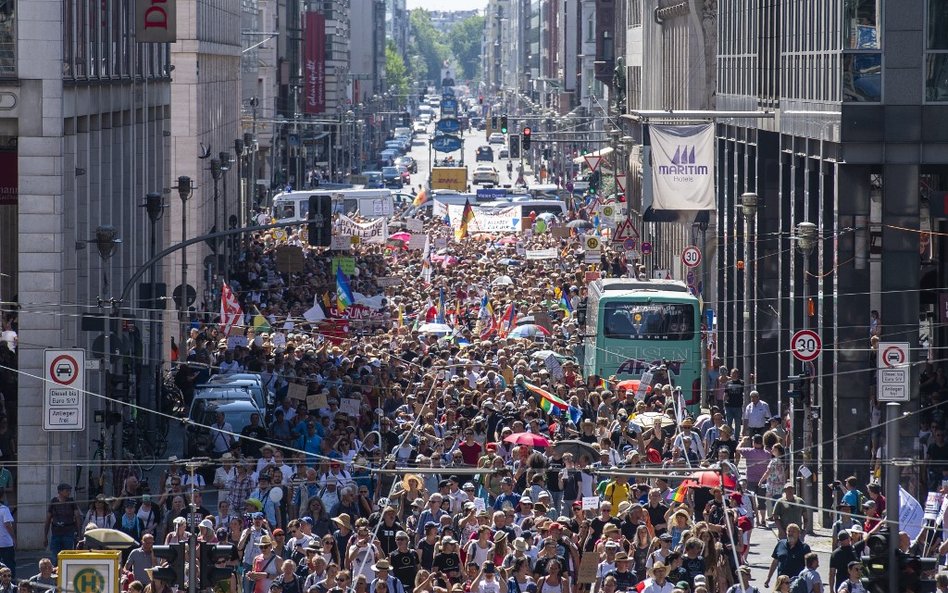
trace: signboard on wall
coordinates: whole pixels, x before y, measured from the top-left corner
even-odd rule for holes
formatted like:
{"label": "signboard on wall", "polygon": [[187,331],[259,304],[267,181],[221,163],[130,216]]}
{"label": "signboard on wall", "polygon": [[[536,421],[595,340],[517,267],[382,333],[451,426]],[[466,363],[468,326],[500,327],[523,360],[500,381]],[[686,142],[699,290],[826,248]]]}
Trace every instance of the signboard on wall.
{"label": "signboard on wall", "polygon": [[16,205],[18,201],[18,154],[16,148],[12,149],[0,150],[0,206],[5,205]]}
{"label": "signboard on wall", "polygon": [[304,114],[317,114],[324,113],[326,108],[325,60],[326,28],[325,16],[321,12],[309,11],[305,15],[304,34]]}
{"label": "signboard on wall", "polygon": [[135,0],[135,41],[141,43],[171,43],[176,42],[176,0]]}

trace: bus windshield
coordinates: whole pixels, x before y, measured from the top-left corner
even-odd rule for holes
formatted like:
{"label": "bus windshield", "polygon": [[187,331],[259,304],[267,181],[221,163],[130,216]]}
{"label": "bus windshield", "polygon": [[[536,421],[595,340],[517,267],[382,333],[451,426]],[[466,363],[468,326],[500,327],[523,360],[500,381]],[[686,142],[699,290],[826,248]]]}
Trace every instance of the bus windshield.
{"label": "bus windshield", "polygon": [[604,306],[603,333],[608,338],[634,340],[674,341],[693,340],[695,331],[694,322],[694,307],[690,304],[675,303],[617,302],[607,302]]}

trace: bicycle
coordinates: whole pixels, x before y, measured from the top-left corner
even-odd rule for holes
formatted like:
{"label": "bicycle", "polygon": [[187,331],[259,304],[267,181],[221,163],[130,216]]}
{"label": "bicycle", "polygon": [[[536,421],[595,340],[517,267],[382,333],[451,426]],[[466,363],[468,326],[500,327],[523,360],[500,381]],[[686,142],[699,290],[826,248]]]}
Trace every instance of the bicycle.
{"label": "bicycle", "polygon": [[147,427],[146,422],[139,416],[135,415],[124,424],[123,431],[123,447],[130,463],[139,467],[146,472],[152,470],[156,464],[157,457],[163,456],[167,449],[167,435],[158,430],[154,430]]}

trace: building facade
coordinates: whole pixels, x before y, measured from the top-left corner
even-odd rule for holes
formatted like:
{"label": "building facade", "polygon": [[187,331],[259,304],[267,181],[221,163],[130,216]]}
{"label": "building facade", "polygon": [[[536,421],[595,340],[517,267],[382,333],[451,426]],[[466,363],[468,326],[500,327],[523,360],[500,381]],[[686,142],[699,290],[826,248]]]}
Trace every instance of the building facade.
{"label": "building facade", "polygon": [[[729,338],[751,330],[755,338],[751,357],[762,393],[786,406],[787,375],[813,375],[810,397],[818,419],[812,423],[812,445],[803,450],[826,479],[866,470],[861,462],[883,444],[869,432],[875,398],[875,355],[870,344],[870,311],[878,311],[882,321],[881,341],[909,343],[913,368],[913,398],[903,405],[901,456],[917,458],[918,424],[929,416],[919,405],[918,378],[925,361],[941,362],[945,315],[940,287],[945,285],[944,240],[936,232],[944,229],[948,129],[943,122],[948,107],[945,78],[948,8],[940,1],[897,3],[874,0],[835,0],[815,6],[808,3],[765,3],[766,18],[750,18],[759,8],[742,0],[719,0],[718,109],[774,109],[777,118],[735,120],[718,123],[718,196],[720,306],[728,327],[723,328],[720,352],[727,361],[743,355],[741,343]],[[790,335],[805,327],[820,333],[825,351],[813,364],[801,365],[789,353]],[[732,270],[741,257],[753,262],[753,309],[742,323],[739,275]],[[746,238],[735,207],[744,191],[758,194],[761,206]],[[799,223],[815,224],[817,241],[808,254],[800,252]],[[917,485],[917,471],[903,472],[903,483]],[[803,423],[798,403],[796,420]]]}
{"label": "building facade", "polygon": [[[142,305],[137,284],[129,287],[127,300],[121,304],[130,319],[112,324],[110,352],[118,353],[111,368],[133,382],[120,390],[106,385],[102,371],[87,371],[84,432],[44,432],[44,348],[84,348],[88,359],[104,358],[104,313],[110,310],[109,299],[119,299],[131,274],[149,259],[152,230],[163,236],[168,217],[153,227],[142,205],[147,193],[159,193],[168,202],[169,153],[167,136],[171,129],[169,44],[136,43],[132,3],[102,3],[89,0],[56,0],[39,2],[6,3],[0,29],[0,143],[4,160],[0,212],[0,265],[5,316],[11,313],[10,301],[16,299],[19,330],[17,402],[6,402],[17,429],[18,459],[30,462],[19,467],[17,485],[18,547],[41,549],[46,510],[36,502],[50,499],[58,482],[74,483],[88,477],[75,471],[87,466],[92,441],[106,425],[96,422],[94,411],[128,412],[124,405],[104,403],[103,393],[131,403],[137,394],[133,377],[143,371],[127,357],[149,342],[156,324],[143,321],[151,315]],[[110,236],[121,240],[109,259],[103,259],[93,240],[99,227],[112,227]],[[150,348],[135,361],[146,363],[159,355]]]}

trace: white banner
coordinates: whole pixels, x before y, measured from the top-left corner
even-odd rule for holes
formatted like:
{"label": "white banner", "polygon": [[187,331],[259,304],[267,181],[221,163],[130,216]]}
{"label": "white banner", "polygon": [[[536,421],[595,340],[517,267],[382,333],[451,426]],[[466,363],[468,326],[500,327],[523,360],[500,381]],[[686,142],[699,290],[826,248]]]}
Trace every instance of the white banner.
{"label": "white banner", "polygon": [[359,223],[352,219],[344,215],[339,215],[338,219],[333,230],[333,234],[337,236],[355,236],[359,237],[361,242],[366,243],[384,243],[388,235],[388,220],[385,218],[381,218],[368,223]]}
{"label": "white banner", "polygon": [[435,199],[432,205],[432,217],[439,220],[443,218],[448,215],[448,205],[445,203]]}
{"label": "white banner", "polygon": [[[488,233],[519,232],[521,227],[521,206],[513,206],[500,208],[471,206],[474,212],[474,218],[468,225],[468,233]],[[448,205],[448,213],[452,226],[455,230],[459,228],[464,208],[464,205]]]}
{"label": "white banner", "polygon": [[714,183],[714,126],[709,123],[697,125],[650,125],[649,132],[651,140],[653,197],[652,208],[656,210],[716,210]]}
{"label": "white banner", "polygon": [[899,515],[899,530],[906,532],[909,536],[910,540],[914,540],[922,530],[924,519],[924,510],[918,500],[900,486],[899,489]]}
{"label": "white banner", "polygon": [[525,250],[525,258],[528,260],[541,260],[556,259],[558,255],[556,248],[547,248],[549,249]]}

